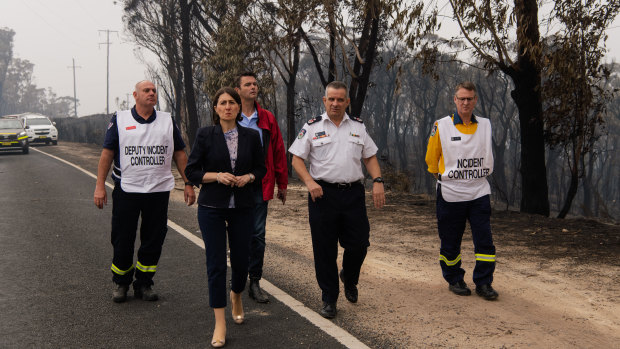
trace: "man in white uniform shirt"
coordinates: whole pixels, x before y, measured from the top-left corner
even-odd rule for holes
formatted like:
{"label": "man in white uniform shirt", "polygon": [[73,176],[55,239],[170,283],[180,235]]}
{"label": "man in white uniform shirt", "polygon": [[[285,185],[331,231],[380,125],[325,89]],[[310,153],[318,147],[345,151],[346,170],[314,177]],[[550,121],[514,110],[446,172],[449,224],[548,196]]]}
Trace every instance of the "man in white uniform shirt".
{"label": "man in white uniform shirt", "polygon": [[[358,296],[357,286],[361,267],[366,255],[369,244],[369,225],[365,203],[364,177],[361,165],[362,159],[368,172],[373,179],[373,199],[375,208],[382,208],[385,202],[383,183],[379,164],[376,157],[377,147],[368,134],[361,119],[347,116],[346,109],[350,103],[347,86],[343,82],[335,81],[327,85],[323,101],[327,112],[307,122],[288,151],[293,154],[292,165],[299,177],[305,184],[308,190],[309,219],[311,230],[316,276],[322,295],[323,306],[319,314],[326,318],[335,318],[337,311],[336,305],[339,293],[339,276],[344,284],[346,299],[353,303],[357,302]],[[339,242],[344,249],[342,269],[338,274],[337,258]],[[304,160],[309,161],[309,172],[305,165]]]}

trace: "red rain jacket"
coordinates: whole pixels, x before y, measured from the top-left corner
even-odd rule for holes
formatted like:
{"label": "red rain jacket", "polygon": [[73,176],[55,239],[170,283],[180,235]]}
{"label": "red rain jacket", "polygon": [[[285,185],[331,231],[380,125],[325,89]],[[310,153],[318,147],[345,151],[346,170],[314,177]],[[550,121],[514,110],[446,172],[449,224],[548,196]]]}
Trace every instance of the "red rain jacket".
{"label": "red rain jacket", "polygon": [[262,129],[263,147],[263,151],[265,155],[265,164],[267,171],[262,181],[263,200],[267,201],[273,199],[274,195],[274,187],[277,182],[279,190],[286,190],[288,182],[288,173],[286,153],[280,129],[276,120],[272,113],[267,110],[260,108],[259,104],[255,101],[255,106],[258,116],[257,126]]}

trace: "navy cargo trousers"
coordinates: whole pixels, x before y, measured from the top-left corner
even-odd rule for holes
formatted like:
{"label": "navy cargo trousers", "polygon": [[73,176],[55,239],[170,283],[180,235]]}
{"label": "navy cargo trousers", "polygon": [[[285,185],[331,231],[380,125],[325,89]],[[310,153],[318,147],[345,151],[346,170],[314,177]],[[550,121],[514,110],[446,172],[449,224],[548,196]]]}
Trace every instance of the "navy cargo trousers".
{"label": "navy cargo trousers", "polygon": [[[116,184],[112,194],[113,205],[111,241],[114,249],[113,263],[111,268],[113,276],[113,280],[116,284],[131,285],[135,273],[134,288],[153,285],[153,277],[156,271],[162,248],[167,232],[167,216],[169,197],[170,192],[142,193],[129,193],[122,190],[120,184]],[[136,264],[133,263],[135,242],[137,233],[138,222],[141,217],[140,232],[140,246],[138,250]]]}
{"label": "navy cargo trousers", "polygon": [[470,224],[475,252],[476,261],[473,273],[473,280],[476,285],[492,284],[493,276],[495,268],[495,252],[490,225],[491,208],[490,203],[490,196],[486,195],[470,201],[456,202],[448,202],[443,199],[441,192],[441,184],[437,190],[437,197],[436,204],[439,236],[441,241],[439,261],[444,279],[451,284],[464,279],[465,270],[461,266],[461,244],[467,220]]}

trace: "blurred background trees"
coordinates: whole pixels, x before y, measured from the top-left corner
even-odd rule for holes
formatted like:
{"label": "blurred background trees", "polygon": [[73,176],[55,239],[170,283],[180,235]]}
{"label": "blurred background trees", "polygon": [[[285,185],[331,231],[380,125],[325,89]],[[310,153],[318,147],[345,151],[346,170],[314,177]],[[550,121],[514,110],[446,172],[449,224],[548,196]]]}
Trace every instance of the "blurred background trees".
{"label": "blurred background trees", "polygon": [[57,118],[68,117],[72,115],[73,105],[73,97],[64,96],[60,97],[56,95],[51,88],[45,89],[37,87],[34,81],[33,73],[34,69],[34,64],[26,60],[13,57],[13,50],[12,52],[14,33],[11,29],[0,28],[0,116],[10,114],[26,112],[34,112]]}

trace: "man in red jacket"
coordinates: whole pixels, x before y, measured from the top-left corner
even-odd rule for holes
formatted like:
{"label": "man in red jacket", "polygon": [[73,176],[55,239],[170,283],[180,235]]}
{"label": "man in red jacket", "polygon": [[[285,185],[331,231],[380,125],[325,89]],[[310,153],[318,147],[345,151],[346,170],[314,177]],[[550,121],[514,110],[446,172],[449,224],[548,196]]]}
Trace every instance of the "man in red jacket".
{"label": "man in red jacket", "polygon": [[278,188],[277,197],[284,204],[286,200],[288,178],[287,159],[282,136],[277,121],[271,112],[261,108],[256,101],[258,90],[256,75],[252,72],[245,72],[238,77],[235,84],[235,88],[241,97],[242,103],[242,121],[238,122],[241,126],[253,129],[260,134],[267,172],[262,181],[262,191],[256,191],[255,228],[250,247],[249,268],[250,285],[249,290],[249,297],[260,303],[269,303],[269,298],[264,294],[259,285],[262,274],[265,246],[265,229],[268,205],[269,200],[273,199],[274,187],[277,182]]}

